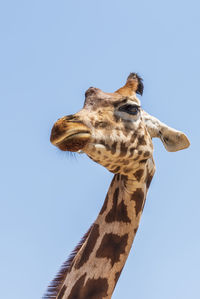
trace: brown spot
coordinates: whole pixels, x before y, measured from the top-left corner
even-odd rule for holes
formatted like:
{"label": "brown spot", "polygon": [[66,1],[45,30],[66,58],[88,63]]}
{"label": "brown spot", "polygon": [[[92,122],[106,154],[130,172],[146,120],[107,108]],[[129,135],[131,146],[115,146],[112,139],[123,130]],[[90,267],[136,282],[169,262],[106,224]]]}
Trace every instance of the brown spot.
{"label": "brown spot", "polygon": [[94,123],[94,127],[97,128],[104,128],[108,126],[108,123],[106,122],[101,121],[97,121]]}
{"label": "brown spot", "polygon": [[100,139],[102,140],[99,140],[99,144],[101,144],[105,146],[106,145],[104,140]]}
{"label": "brown spot", "polygon": [[116,180],[119,181],[120,179],[120,174],[116,174]]}
{"label": "brown spot", "polygon": [[146,145],[146,143],[144,135],[140,136],[138,138],[138,145]]}
{"label": "brown spot", "polygon": [[123,269],[123,267],[121,270],[115,273],[115,284],[116,284],[120,276]]}
{"label": "brown spot", "polygon": [[128,238],[128,234],[126,234],[122,236],[120,236],[116,234],[111,233],[109,234],[105,234],[103,238],[100,246],[96,254],[96,257],[101,258],[105,258],[110,259],[112,267],[116,262],[118,262],[120,259],[120,255],[125,253],[125,249],[127,245]]}
{"label": "brown spot", "polygon": [[111,149],[111,154],[113,154],[114,155],[116,151],[117,142],[116,141],[112,144]]}
{"label": "brown spot", "polygon": [[128,176],[126,175],[121,175],[121,178],[124,182],[125,184],[128,179]]}
{"label": "brown spot", "polygon": [[116,179],[117,179],[117,175],[115,175],[112,180],[111,185],[110,183],[110,187],[113,187],[114,184]]}
{"label": "brown spot", "polygon": [[72,289],[68,297],[68,299],[79,299],[84,298],[81,295],[81,293],[83,289],[84,281],[85,281],[86,273],[84,274],[77,280]]}
{"label": "brown spot", "polygon": [[127,165],[131,162],[129,160],[125,160],[125,162],[123,159],[123,164],[126,165]]}
{"label": "brown spot", "polygon": [[127,147],[125,144],[126,143],[121,142],[120,149],[120,157],[122,157],[126,155],[127,153],[128,148]]}
{"label": "brown spot", "polygon": [[135,207],[136,217],[138,214],[142,209],[143,204],[144,200],[144,193],[142,189],[141,188],[137,188],[135,192],[132,195],[131,200],[135,201]]}
{"label": "brown spot", "polygon": [[135,148],[133,147],[132,146],[129,150],[130,152],[130,156],[132,156],[134,152]]}
{"label": "brown spot", "polygon": [[128,173],[131,172],[132,168],[124,168],[124,173]]}
{"label": "brown spot", "polygon": [[142,176],[144,172],[144,170],[142,169],[137,170],[134,174],[135,178],[139,181],[140,181]]}
{"label": "brown spot", "polygon": [[105,221],[109,223],[116,221],[122,221],[120,222],[130,223],[131,221],[129,217],[128,216],[127,210],[127,206],[124,204],[123,199],[120,204],[118,204],[119,188],[116,188],[116,189],[113,195],[113,204],[111,209],[108,213],[105,218]]}
{"label": "brown spot", "polygon": [[127,188],[127,186],[128,176],[126,175],[121,175],[121,179],[124,183],[125,188]]}
{"label": "brown spot", "polygon": [[108,286],[108,282],[106,278],[99,278],[97,279],[88,279],[88,280],[85,285],[83,289],[82,288],[82,293],[83,293],[80,299],[96,299],[105,298],[107,295]]}
{"label": "brown spot", "polygon": [[145,151],[144,155],[142,156],[147,157],[151,156],[150,155],[150,152],[149,151]]}
{"label": "brown spot", "polygon": [[134,234],[136,234],[138,229],[138,227],[134,229]]}
{"label": "brown spot", "polygon": [[131,138],[130,142],[133,143],[135,142],[137,136],[137,132],[134,132],[131,137]]}
{"label": "brown spot", "polygon": [[105,211],[107,209],[108,199],[108,195],[107,193],[104,203],[100,212],[100,215],[102,215]]}
{"label": "brown spot", "polygon": [[128,216],[127,211],[127,207],[124,203],[124,201],[120,201],[122,202],[117,206],[117,210],[116,219],[117,221],[121,221],[126,223],[130,223],[131,221],[129,217]]}
{"label": "brown spot", "polygon": [[105,278],[91,279],[89,278],[85,284],[84,284],[86,273],[85,274],[81,276],[72,289],[68,299],[98,299],[103,298],[107,296],[108,284],[107,279]]}
{"label": "brown spot", "polygon": [[132,160],[137,161],[139,159],[139,155],[137,156]]}
{"label": "brown spot", "polygon": [[[115,217],[117,206],[118,199],[119,193],[119,188],[116,188],[113,195],[113,204],[112,208],[107,215],[105,220],[108,222],[113,222],[109,220],[114,219],[116,218]],[[112,188],[112,185],[113,181],[112,181],[111,186]],[[112,220],[114,221],[116,220]]]}
{"label": "brown spot", "polygon": [[124,124],[124,130],[122,132],[125,137],[127,137],[129,134],[130,130],[130,126],[129,122],[125,123]]}
{"label": "brown spot", "polygon": [[118,173],[119,169],[120,171],[120,166],[118,166],[111,171],[114,173]]}
{"label": "brown spot", "polygon": [[66,288],[66,286],[64,285],[59,293],[58,297],[56,298],[58,299],[62,299],[64,295]]}
{"label": "brown spot", "polygon": [[87,262],[89,258],[91,253],[93,250],[97,240],[99,236],[99,226],[98,224],[94,224],[88,237],[87,242],[80,258],[76,263],[74,267],[77,269],[79,269],[83,264]]}
{"label": "brown spot", "polygon": [[139,163],[142,163],[140,164],[145,163],[147,162],[147,159],[142,159],[144,160],[140,160]]}
{"label": "brown spot", "polygon": [[147,189],[148,189],[152,180],[153,176],[154,175],[152,175],[149,173],[148,172],[146,179],[146,185]]}

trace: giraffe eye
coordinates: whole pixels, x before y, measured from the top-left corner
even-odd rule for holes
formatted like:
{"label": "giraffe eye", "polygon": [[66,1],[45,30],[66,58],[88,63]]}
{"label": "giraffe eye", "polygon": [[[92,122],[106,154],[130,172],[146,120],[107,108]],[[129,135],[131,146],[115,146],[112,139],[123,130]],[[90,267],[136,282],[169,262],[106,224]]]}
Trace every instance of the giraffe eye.
{"label": "giraffe eye", "polygon": [[120,109],[117,110],[124,112],[125,112],[132,115],[138,115],[136,114],[140,111],[139,110],[140,107],[136,105],[135,105],[128,104],[124,105],[118,108]]}

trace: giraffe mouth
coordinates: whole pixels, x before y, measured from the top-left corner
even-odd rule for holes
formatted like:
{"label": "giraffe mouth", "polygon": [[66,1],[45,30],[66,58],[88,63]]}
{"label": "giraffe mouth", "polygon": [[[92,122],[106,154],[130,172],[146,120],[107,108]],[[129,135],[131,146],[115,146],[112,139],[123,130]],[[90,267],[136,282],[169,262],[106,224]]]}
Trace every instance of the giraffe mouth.
{"label": "giraffe mouth", "polygon": [[70,151],[75,152],[82,149],[86,144],[88,141],[90,137],[90,133],[87,127],[82,125],[76,124],[69,124],[68,122],[68,130],[61,130],[60,126],[59,128],[53,127],[50,139],[51,143],[63,151]]}
{"label": "giraffe mouth", "polygon": [[84,147],[88,141],[90,137],[90,132],[88,131],[77,131],[79,132],[74,132],[69,135],[69,134],[61,140],[55,143],[55,144],[60,150],[65,151],[69,151],[76,152]]}
{"label": "giraffe mouth", "polygon": [[83,149],[83,148],[86,144],[90,138],[91,134],[89,128],[79,120],[74,118],[76,117],[74,116],[67,116],[58,120],[54,125],[51,131],[51,134],[50,139],[51,143],[63,151],[69,151],[76,152]]}

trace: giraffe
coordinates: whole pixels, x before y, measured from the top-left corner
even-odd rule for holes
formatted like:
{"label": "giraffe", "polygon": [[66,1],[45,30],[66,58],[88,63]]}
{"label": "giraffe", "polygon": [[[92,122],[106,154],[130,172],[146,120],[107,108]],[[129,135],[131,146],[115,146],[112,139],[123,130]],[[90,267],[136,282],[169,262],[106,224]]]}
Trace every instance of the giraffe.
{"label": "giraffe", "polygon": [[85,100],[83,108],[73,115],[64,116],[55,123],[52,129],[50,139],[53,145],[57,146],[62,151],[83,152],[87,154],[89,158],[102,165],[114,174],[103,205],[97,218],[69,258],[64,264],[59,273],[50,286],[44,298],[69,299],[107,299],[111,298],[116,284],[126,261],[139,225],[139,223],[146,199],[146,195],[155,171],[155,164],[153,158],[153,149],[152,138],[157,137],[162,141],[166,150],[172,152],[187,148],[190,144],[186,135],[181,132],[171,128],[146,112],[142,108],[136,94],[143,94],[143,80],[137,73],[131,73],[128,77],[125,85],[113,93],[106,93],[97,88],[91,87],[85,92]]}

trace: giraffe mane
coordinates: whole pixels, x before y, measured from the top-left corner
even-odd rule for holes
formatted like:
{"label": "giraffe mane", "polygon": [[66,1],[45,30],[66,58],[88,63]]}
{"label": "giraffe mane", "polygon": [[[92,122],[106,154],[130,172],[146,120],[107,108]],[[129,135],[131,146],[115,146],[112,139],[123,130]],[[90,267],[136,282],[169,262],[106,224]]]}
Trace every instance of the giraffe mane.
{"label": "giraffe mane", "polygon": [[86,240],[93,226],[93,223],[88,230],[84,235],[77,245],[71,253],[66,261],[64,262],[55,278],[52,281],[48,287],[46,293],[43,297],[43,299],[55,299],[60,291],[67,274],[73,262],[74,258]]}

